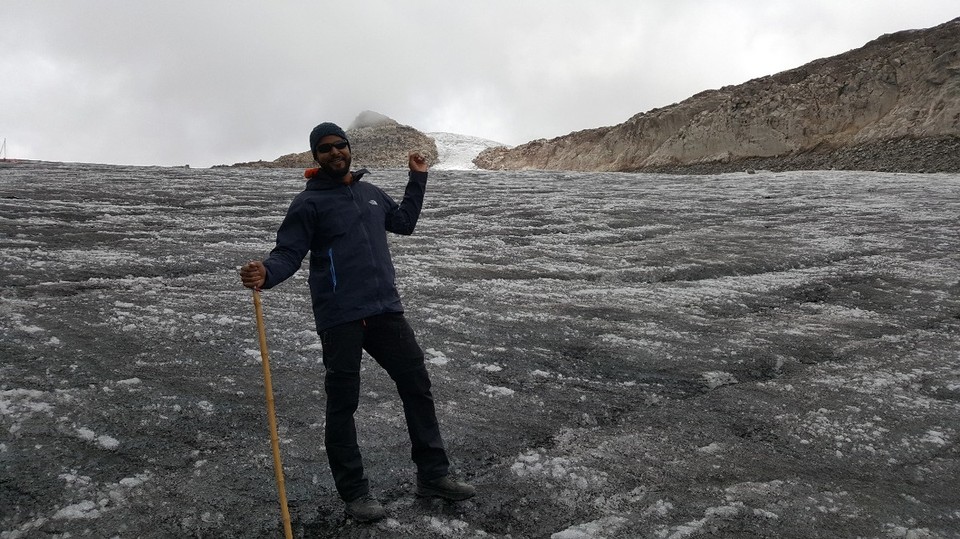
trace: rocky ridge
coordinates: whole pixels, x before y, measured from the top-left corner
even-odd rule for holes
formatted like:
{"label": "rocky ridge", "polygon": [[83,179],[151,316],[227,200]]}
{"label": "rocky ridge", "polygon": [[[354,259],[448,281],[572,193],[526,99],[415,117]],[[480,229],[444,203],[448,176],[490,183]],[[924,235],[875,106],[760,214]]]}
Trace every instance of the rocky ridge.
{"label": "rocky ridge", "polygon": [[738,85],[702,92],[676,104],[638,114],[619,125],[579,131],[549,140],[541,139],[511,148],[493,148],[482,151],[473,162],[480,168],[506,170],[536,169],[585,171],[718,172],[760,168],[775,170],[827,169],[832,168],[889,171],[960,171],[960,18],[929,29],[904,31],[882,36],[858,49]]}
{"label": "rocky ridge", "polygon": [[[384,115],[371,111],[362,111],[346,130],[351,146],[353,168],[401,168],[407,166],[410,151],[420,151],[430,164],[438,161],[438,151],[436,143],[432,138],[412,127],[403,125]],[[259,161],[235,164],[234,166],[258,168],[308,168],[316,165],[310,151],[286,154],[273,161]]]}

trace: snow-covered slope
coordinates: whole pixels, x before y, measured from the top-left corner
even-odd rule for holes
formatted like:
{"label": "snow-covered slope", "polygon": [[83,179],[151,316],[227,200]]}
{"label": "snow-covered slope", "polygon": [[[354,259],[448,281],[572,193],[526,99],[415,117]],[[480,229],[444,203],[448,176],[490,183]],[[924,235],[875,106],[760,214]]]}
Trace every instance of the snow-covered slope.
{"label": "snow-covered slope", "polygon": [[507,145],[491,140],[472,136],[441,132],[425,133],[436,141],[439,157],[439,162],[431,168],[443,170],[470,170],[478,168],[471,162],[480,152],[487,148]]}

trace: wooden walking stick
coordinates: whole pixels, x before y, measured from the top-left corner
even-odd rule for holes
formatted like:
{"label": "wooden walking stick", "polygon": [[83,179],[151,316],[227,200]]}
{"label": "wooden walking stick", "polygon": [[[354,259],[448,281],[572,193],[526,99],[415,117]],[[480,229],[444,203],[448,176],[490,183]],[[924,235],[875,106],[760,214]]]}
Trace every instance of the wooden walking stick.
{"label": "wooden walking stick", "polygon": [[275,413],[268,351],[259,290],[254,288],[253,295],[259,339],[259,343],[263,368],[267,410],[270,433],[274,462],[274,468],[280,503],[285,535],[286,539],[293,539],[292,530],[285,489],[283,472],[281,460]]}

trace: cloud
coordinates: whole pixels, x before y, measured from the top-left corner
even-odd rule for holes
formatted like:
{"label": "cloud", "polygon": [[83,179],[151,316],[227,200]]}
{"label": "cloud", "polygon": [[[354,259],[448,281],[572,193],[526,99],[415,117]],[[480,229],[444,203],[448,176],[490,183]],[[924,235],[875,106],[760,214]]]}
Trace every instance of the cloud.
{"label": "cloud", "polygon": [[425,131],[448,131],[484,137],[511,144],[624,121],[636,113],[677,102],[697,92],[792,68],[817,58],[845,52],[887,32],[938,25],[956,16],[955,1],[870,0],[748,3],[729,0],[605,1],[588,4],[564,0],[513,2],[504,0],[449,2],[434,0],[404,3],[369,0],[335,4],[301,1],[274,3],[235,1],[141,3],[116,0],[13,2],[5,2],[0,28],[0,72],[13,79],[0,85],[0,137],[7,138],[10,157],[56,160],[201,166],[274,157],[306,148],[306,136],[314,124],[325,119],[348,125],[361,110],[374,110]]}

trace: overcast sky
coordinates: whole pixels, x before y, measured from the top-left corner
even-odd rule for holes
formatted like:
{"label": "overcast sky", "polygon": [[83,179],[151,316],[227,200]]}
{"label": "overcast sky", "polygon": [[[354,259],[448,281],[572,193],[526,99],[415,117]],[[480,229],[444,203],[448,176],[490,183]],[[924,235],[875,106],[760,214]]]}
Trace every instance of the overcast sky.
{"label": "overcast sky", "polygon": [[373,110],[425,132],[444,131],[483,137],[512,145],[624,121],[634,114],[681,101],[700,91],[743,82],[856,48],[885,33],[935,26],[960,16],[958,0],[549,0],[414,0],[276,1],[0,0],[0,139],[6,139],[8,158],[146,165],[189,165],[200,167],[276,157],[308,149],[308,131],[320,121],[334,121],[346,128],[362,110]]}

